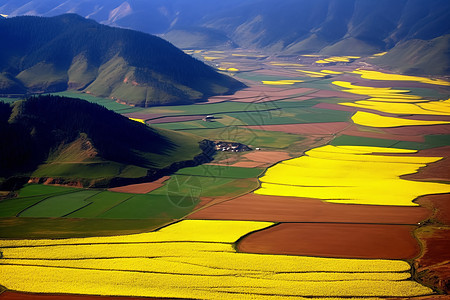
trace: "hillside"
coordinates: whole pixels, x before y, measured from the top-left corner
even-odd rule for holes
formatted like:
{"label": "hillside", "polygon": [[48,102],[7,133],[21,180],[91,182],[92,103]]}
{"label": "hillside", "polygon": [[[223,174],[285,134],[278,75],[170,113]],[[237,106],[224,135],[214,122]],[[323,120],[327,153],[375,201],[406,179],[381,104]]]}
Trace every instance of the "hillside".
{"label": "hillside", "polygon": [[450,72],[450,34],[427,41],[416,39],[406,41],[397,45],[385,55],[371,60],[370,62],[381,66],[385,68],[389,68],[402,73],[411,74],[431,74],[448,75]]}
{"label": "hillside", "polygon": [[[225,1],[194,0],[188,2],[181,0],[157,0],[153,1],[131,0],[116,0],[110,1],[88,0],[82,1],[68,0],[62,4],[55,0],[6,0],[0,7],[0,12],[12,16],[28,14],[47,16],[70,12],[74,12],[105,24],[135,29],[154,34],[167,34],[167,38],[179,47],[204,46],[214,47],[230,45],[229,41],[240,47],[294,54],[317,52],[332,55],[364,55],[387,50],[402,42],[413,39],[430,40],[449,33],[448,21],[450,8],[450,2],[445,0],[426,1],[418,0],[375,1],[357,0],[287,0],[277,1],[275,6],[273,0],[235,0]],[[187,36],[179,33],[181,31],[187,32]],[[185,42],[188,36],[191,42]]]}
{"label": "hillside", "polygon": [[102,106],[77,99],[52,96],[39,96],[16,102],[12,106],[0,102],[0,138],[2,142],[0,146],[0,180],[13,177],[49,178],[54,182],[66,182],[75,183],[85,186],[109,186],[114,181],[138,179],[143,177],[157,175],[158,170],[171,167],[172,163],[191,160],[202,152],[199,138],[192,135],[153,129],[145,125],[108,110]]}
{"label": "hillside", "polygon": [[72,14],[49,18],[35,17],[19,17],[0,20],[0,39],[9,43],[0,49],[0,94],[12,94],[61,91],[66,89],[79,90],[98,96],[113,98],[132,105],[145,106],[179,104],[187,104],[200,101],[211,95],[231,93],[243,87],[242,83],[216,72],[212,68],[189,56],[160,38],[139,32],[105,26]]}

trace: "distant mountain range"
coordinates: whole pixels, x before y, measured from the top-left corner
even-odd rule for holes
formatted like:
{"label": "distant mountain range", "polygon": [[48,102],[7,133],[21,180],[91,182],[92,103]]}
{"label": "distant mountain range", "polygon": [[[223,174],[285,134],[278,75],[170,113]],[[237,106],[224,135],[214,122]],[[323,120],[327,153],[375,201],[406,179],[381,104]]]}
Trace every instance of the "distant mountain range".
{"label": "distant mountain range", "polygon": [[[429,41],[450,34],[450,1],[446,0],[294,0],[229,0],[225,1],[203,0],[107,0],[67,0],[63,2],[56,0],[0,0],[0,13],[12,16],[29,14],[33,15],[52,16],[72,12],[108,25],[129,28],[153,34],[159,34],[177,46],[183,48],[225,48],[240,47],[256,49],[284,55],[314,53],[329,55],[368,55],[397,48],[392,57],[398,57],[399,51],[412,54],[415,46],[427,44],[429,49],[438,56],[440,61],[449,63],[448,44],[422,42]],[[417,58],[410,62],[406,71],[443,74],[442,68],[422,68],[422,62],[414,63]],[[408,44],[409,40],[416,40]]]}
{"label": "distant mountain range", "polygon": [[242,83],[230,77],[218,73],[212,68],[186,54],[161,38],[140,32],[101,25],[92,20],[88,20],[75,14],[68,14],[50,18],[35,17],[31,16],[0,19],[0,40],[4,41],[0,50],[0,94],[20,94],[34,92],[50,92],[70,89],[83,91],[97,96],[113,98],[133,105],[142,106],[181,104],[187,104],[203,100],[212,95],[231,93],[243,87]]}
{"label": "distant mountain range", "polygon": [[157,175],[162,169],[173,168],[174,163],[180,167],[186,162],[201,154],[201,138],[186,134],[152,128],[143,124],[129,119],[99,105],[78,99],[50,96],[40,96],[18,101],[11,105],[0,102],[0,183],[14,180],[10,178],[40,178],[57,183],[76,183],[83,186],[109,186],[114,181],[134,182],[140,178]]}

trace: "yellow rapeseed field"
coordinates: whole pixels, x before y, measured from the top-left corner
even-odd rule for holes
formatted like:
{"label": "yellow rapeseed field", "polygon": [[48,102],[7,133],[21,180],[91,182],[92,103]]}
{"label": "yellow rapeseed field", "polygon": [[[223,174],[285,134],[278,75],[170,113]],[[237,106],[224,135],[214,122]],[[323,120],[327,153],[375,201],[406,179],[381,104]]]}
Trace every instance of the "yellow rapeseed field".
{"label": "yellow rapeseed field", "polygon": [[145,119],[132,118],[128,118],[131,120],[145,124],[146,124]]}
{"label": "yellow rapeseed field", "polygon": [[270,222],[197,220],[184,220],[155,232],[113,237],[82,238],[58,240],[13,240],[0,242],[3,256],[0,260],[0,283],[11,290],[40,293],[67,293],[103,295],[214,299],[228,299],[231,293],[235,299],[278,299],[310,297],[374,297],[381,296],[404,297],[431,294],[432,290],[411,280],[409,264],[400,260],[366,259],[346,259],[277,255],[266,255],[237,253],[232,243],[245,234],[272,226]]}
{"label": "yellow rapeseed field", "polygon": [[341,105],[349,106],[353,107],[369,109],[390,113],[397,114],[404,114],[429,115],[450,116],[450,108],[448,105],[450,102],[450,98],[449,100],[431,101],[423,103],[402,103],[384,102],[364,100],[358,101],[351,103],[352,102],[338,103]]}
{"label": "yellow rapeseed field", "polygon": [[301,70],[295,70],[303,73],[305,73],[307,76],[317,78],[321,78],[326,76],[328,75],[320,72],[317,72]]}
{"label": "yellow rapeseed field", "polygon": [[[429,194],[450,193],[450,185],[436,183],[412,181],[400,179],[401,175],[414,173],[427,164],[438,161],[442,157],[423,157],[400,155],[416,152],[413,150],[373,147],[343,146],[332,146],[328,145],[308,151],[304,156],[284,161],[268,169],[261,179],[262,185],[255,193],[269,195],[303,197],[322,199],[328,202],[380,205],[415,206],[414,200],[419,196]],[[400,154],[395,156],[382,155],[373,153],[389,153]]]}
{"label": "yellow rapeseed field", "polygon": [[424,100],[419,96],[407,94],[410,90],[396,90],[389,88],[379,88],[353,85],[349,82],[341,81],[332,81],[333,84],[340,87],[345,88],[344,92],[368,96],[372,98],[365,100],[350,102],[343,102],[338,104],[342,105],[360,108],[376,110],[389,113],[398,114],[438,115],[445,116],[450,115],[450,99],[445,100],[433,101]]}
{"label": "yellow rapeseed field", "polygon": [[339,74],[343,74],[343,72],[328,70],[321,70],[322,73],[329,74],[337,75]]}
{"label": "yellow rapeseed field", "polygon": [[424,77],[395,74],[391,74],[368,70],[363,70],[360,69],[353,71],[353,73],[361,75],[362,78],[366,79],[377,80],[400,81],[413,81],[431,84],[447,86],[450,86],[450,82],[444,80],[436,79],[432,79]]}
{"label": "yellow rapeseed field", "polygon": [[371,127],[389,127],[410,126],[429,125],[450,124],[450,122],[446,121],[434,121],[416,120],[393,117],[382,116],[377,114],[367,112],[357,111],[352,117],[352,121],[356,124]]}
{"label": "yellow rapeseed field", "polygon": [[351,59],[357,59],[361,57],[357,56],[334,56],[328,58],[315,61],[315,63],[320,64],[324,64],[336,62],[350,62]]}
{"label": "yellow rapeseed field", "polygon": [[294,63],[290,63],[274,62],[270,62],[271,65],[278,66],[295,67],[301,67],[305,65]]}

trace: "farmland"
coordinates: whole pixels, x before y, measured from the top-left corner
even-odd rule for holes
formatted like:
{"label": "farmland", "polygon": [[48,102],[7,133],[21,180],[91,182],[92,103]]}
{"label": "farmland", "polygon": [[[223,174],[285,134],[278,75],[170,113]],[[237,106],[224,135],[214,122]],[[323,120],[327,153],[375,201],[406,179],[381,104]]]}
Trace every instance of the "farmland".
{"label": "farmland", "polygon": [[[239,50],[215,51],[195,50],[186,52],[243,82],[249,87],[232,95],[215,96],[200,104],[137,108],[85,94],[71,94],[114,110],[133,120],[146,123],[180,142],[196,143],[202,139],[241,143],[249,146],[252,150],[241,152],[218,151],[211,162],[199,166],[183,168],[153,183],[132,184],[108,189],[88,189],[52,185],[28,184],[18,192],[17,197],[0,201],[0,252],[0,284],[8,289],[0,298],[8,300],[13,291],[37,294],[65,294],[134,297],[214,299],[236,298],[245,299],[378,299],[429,297],[436,299],[448,292],[448,278],[446,248],[448,244],[450,179],[448,173],[450,149],[450,112],[448,82],[444,79],[394,74],[362,63],[364,58],[353,56],[308,56],[272,58],[258,52]],[[96,171],[137,177],[144,170],[107,165]],[[64,175],[73,172],[54,164],[37,171]],[[181,147],[172,150],[179,158],[196,155]],[[161,167],[169,163],[163,155],[159,161]],[[78,173],[91,172],[77,166]]]}

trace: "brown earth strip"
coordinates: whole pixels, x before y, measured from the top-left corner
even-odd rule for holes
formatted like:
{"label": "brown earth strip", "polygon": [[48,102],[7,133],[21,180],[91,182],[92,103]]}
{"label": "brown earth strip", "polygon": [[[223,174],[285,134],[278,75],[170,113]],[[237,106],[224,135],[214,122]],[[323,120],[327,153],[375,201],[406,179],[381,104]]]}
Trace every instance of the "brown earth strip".
{"label": "brown earth strip", "polygon": [[424,196],[419,198],[416,202],[420,205],[427,208],[431,211],[433,211],[433,215],[428,219],[438,226],[443,225],[450,226],[450,194],[439,194],[437,195],[430,195]]}
{"label": "brown earth strip", "polygon": [[288,255],[302,255],[328,257],[351,258],[409,259],[413,258],[420,253],[420,248],[412,234],[415,226],[401,225],[348,224],[313,224],[283,223],[273,227],[251,234],[240,241],[237,248],[240,252]]}
{"label": "brown earth strip", "polygon": [[259,129],[269,131],[276,131],[294,134],[322,134],[326,135],[335,134],[341,131],[350,125],[345,122],[331,122],[329,123],[320,123],[298,124],[271,125],[251,126],[245,126],[246,128],[255,129]]}
{"label": "brown earth strip", "polygon": [[139,297],[127,297],[119,296],[121,297],[107,296],[80,295],[62,294],[49,294],[27,293],[8,291],[0,294],[0,300],[137,300],[150,299],[154,300],[159,299],[167,299],[169,298]]}
{"label": "brown earth strip", "polygon": [[165,176],[153,182],[152,182],[137,184],[128,185],[124,186],[116,187],[108,189],[108,191],[115,192],[125,193],[144,194],[148,193],[154,190],[163,186],[165,181],[166,181],[171,178],[169,177],[171,176]]}
{"label": "brown earth strip", "polygon": [[192,219],[244,220],[255,221],[290,222],[326,222],[349,223],[392,224],[416,224],[421,221],[426,219],[432,214],[428,209],[421,207],[406,207],[341,204],[329,203],[315,199],[292,197],[287,197],[260,195],[251,193],[204,209],[196,212],[187,218]]}
{"label": "brown earth strip", "polygon": [[388,128],[384,129],[387,133],[397,135],[407,135],[414,136],[429,135],[446,134],[450,134],[450,125],[434,125],[432,126],[408,126],[392,128]]}
{"label": "brown earth strip", "polygon": [[254,151],[247,154],[243,155],[246,159],[253,161],[264,163],[274,163],[291,158],[288,153],[280,151]]}
{"label": "brown earth strip", "polygon": [[[368,129],[367,127],[363,127],[355,125],[339,133],[342,135],[347,135],[352,136],[372,138],[381,139],[386,139],[396,141],[422,142],[425,142],[423,136],[398,135],[385,133],[385,129],[373,128]],[[361,129],[367,129],[365,130],[359,130]]]}
{"label": "brown earth strip", "polygon": [[209,163],[204,165],[226,166],[238,167],[251,168],[255,168],[264,166],[265,164],[260,162],[248,161],[242,161],[234,162],[233,160],[232,164],[229,160],[226,160],[221,162],[215,163]]}
{"label": "brown earth strip", "polygon": [[[428,164],[427,166],[420,169],[419,172],[401,177],[408,180],[433,181],[445,181],[450,182],[450,146],[446,146],[444,147],[440,147],[418,151],[416,154],[412,154],[412,156],[438,157],[444,157],[444,158],[434,163]],[[450,202],[450,195],[447,196]]]}
{"label": "brown earth strip", "polygon": [[423,252],[419,259],[415,260],[414,265],[417,276],[420,280],[426,284],[433,285],[445,292],[450,292],[450,251],[449,253],[450,245],[450,229],[448,226],[444,227],[426,226],[425,227],[418,229],[415,233],[418,239],[422,242]]}

